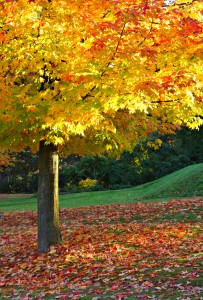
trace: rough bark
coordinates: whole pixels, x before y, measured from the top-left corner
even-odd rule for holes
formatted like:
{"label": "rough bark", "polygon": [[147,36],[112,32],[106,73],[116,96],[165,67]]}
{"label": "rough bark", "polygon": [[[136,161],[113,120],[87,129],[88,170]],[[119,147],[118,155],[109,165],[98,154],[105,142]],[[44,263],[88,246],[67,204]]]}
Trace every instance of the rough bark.
{"label": "rough bark", "polygon": [[58,150],[56,146],[52,144],[46,145],[45,141],[41,141],[39,151],[39,174],[38,197],[38,250],[40,253],[47,252],[51,245],[61,244],[61,237],[59,225],[59,206],[58,183]]}

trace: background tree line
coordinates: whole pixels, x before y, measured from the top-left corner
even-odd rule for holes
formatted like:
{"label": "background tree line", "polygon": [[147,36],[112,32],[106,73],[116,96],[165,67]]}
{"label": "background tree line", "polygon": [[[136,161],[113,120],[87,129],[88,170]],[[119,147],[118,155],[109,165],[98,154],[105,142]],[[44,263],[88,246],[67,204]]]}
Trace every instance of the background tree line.
{"label": "background tree line", "polygon": [[[161,136],[155,133],[148,138],[147,141],[141,143],[135,147],[133,152],[124,152],[119,159],[110,158],[105,155],[99,156],[86,155],[82,157],[76,155],[72,155],[65,158],[61,159],[60,164],[59,180],[60,192],[75,192],[96,190],[128,188],[154,180],[189,165],[203,162],[203,154],[202,150],[203,140],[203,128],[201,127],[199,131],[192,131],[186,128],[182,129],[173,135],[169,135]],[[31,154],[28,148],[25,151],[14,154],[15,158],[13,165],[3,167],[0,173],[0,193],[33,193],[37,192],[38,176],[38,154]]]}

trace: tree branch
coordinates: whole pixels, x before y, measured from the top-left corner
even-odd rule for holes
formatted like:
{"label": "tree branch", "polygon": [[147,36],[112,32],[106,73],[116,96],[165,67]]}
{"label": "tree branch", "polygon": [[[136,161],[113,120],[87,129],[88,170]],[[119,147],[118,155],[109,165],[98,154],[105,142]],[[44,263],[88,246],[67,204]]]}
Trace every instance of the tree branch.
{"label": "tree branch", "polygon": [[[110,60],[106,65],[105,69],[103,70],[101,74],[101,79],[104,76],[107,70],[107,69],[111,64],[115,57],[118,52],[118,50],[122,37],[123,36],[126,24],[127,23],[124,23],[120,34],[119,39],[114,52]],[[94,97],[90,94],[95,90],[96,86],[95,84],[86,95],[81,97],[83,101],[89,97]]]}

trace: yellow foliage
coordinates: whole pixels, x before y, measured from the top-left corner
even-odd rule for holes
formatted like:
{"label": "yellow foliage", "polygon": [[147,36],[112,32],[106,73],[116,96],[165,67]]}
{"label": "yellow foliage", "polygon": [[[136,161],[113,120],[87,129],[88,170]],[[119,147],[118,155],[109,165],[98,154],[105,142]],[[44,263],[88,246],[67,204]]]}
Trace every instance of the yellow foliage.
{"label": "yellow foliage", "polygon": [[92,179],[88,178],[84,179],[86,180],[81,180],[79,183],[79,187],[82,188],[89,188],[95,186],[97,184],[97,180]]}
{"label": "yellow foliage", "polygon": [[5,152],[0,152],[0,172],[2,169],[2,167],[7,167],[5,166],[13,165],[13,164],[15,161],[15,157],[13,157],[11,153]]}
{"label": "yellow foliage", "polygon": [[153,148],[155,150],[159,149],[161,147],[162,143],[163,142],[159,139],[156,139],[156,140],[152,142],[153,141],[149,141],[148,140],[147,145],[149,148]]}
{"label": "yellow foliage", "polygon": [[[124,150],[132,150],[135,144],[154,131],[167,132],[182,124],[195,129],[203,125],[203,103],[202,99],[203,87],[202,71],[203,59],[202,50],[203,28],[202,1],[180,1],[173,5],[162,8],[163,0],[148,1],[147,6],[145,1],[133,1],[113,1],[105,0],[99,2],[95,0],[79,1],[58,0],[42,1],[17,0],[17,2],[2,2],[0,12],[0,80],[0,145],[8,149],[17,150],[29,145],[34,151],[39,141],[45,139],[58,145],[69,153],[81,153],[106,151],[117,154]],[[156,141],[153,145],[149,143],[155,150],[160,146],[160,142]]]}

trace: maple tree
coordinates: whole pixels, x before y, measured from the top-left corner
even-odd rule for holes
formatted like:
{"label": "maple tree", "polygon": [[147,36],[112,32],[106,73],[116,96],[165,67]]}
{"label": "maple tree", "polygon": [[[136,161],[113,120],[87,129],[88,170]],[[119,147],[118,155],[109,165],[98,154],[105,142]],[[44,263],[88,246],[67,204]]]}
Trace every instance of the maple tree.
{"label": "maple tree", "polygon": [[83,154],[88,152],[97,154],[106,151],[113,154],[118,154],[125,149],[130,151],[138,141],[145,138],[151,132],[158,130],[163,133],[184,123],[191,128],[198,128],[202,123],[203,108],[202,97],[202,67],[203,5],[202,1],[179,1],[175,4],[167,7],[162,0],[144,1],[128,0],[124,2],[120,0],[89,1],[79,0],[64,1],[46,0],[20,0],[16,1],[1,1],[0,22],[0,40],[1,46],[0,59],[0,145],[5,149],[19,151],[28,146],[34,151],[40,150],[40,173],[38,199],[38,248],[40,252],[46,252],[51,244],[60,243],[61,239],[59,228],[58,197],[58,153],[65,155],[73,153]]}

